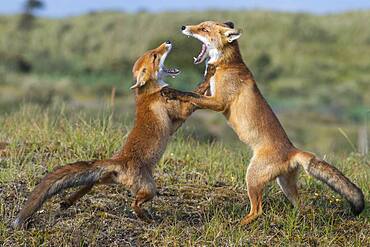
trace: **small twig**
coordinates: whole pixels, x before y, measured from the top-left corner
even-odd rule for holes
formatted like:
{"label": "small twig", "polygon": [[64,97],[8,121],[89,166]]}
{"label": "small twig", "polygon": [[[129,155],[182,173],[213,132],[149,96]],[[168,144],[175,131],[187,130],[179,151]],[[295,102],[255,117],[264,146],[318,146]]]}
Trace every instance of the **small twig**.
{"label": "small twig", "polygon": [[350,145],[353,150],[353,152],[356,152],[356,148],[348,136],[344,131],[342,128],[338,128],[339,131],[345,138]]}
{"label": "small twig", "polygon": [[114,86],[112,87],[111,96],[110,103],[112,111],[112,117],[114,114],[115,101],[116,93],[116,88]]}

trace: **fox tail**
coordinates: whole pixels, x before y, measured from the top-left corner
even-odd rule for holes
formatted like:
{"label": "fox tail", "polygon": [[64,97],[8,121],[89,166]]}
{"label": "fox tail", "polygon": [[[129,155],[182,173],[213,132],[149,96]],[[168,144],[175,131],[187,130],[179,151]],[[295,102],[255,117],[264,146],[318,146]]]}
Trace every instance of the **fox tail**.
{"label": "fox tail", "polygon": [[45,176],[32,192],[24,206],[10,226],[14,228],[18,228],[22,226],[28,218],[32,216],[42,205],[47,199],[68,188],[84,185],[91,185],[117,171],[117,166],[103,161],[80,161],[75,163],[69,164],[58,168]]}
{"label": "fox tail", "polygon": [[353,183],[336,168],[330,164],[324,161],[317,158],[317,157],[310,153],[300,151],[294,156],[294,160],[301,165],[302,165],[306,172],[321,181],[328,185],[331,189],[338,193],[342,196],[350,203],[353,213],[356,215],[360,214],[363,210],[365,205],[363,191]]}

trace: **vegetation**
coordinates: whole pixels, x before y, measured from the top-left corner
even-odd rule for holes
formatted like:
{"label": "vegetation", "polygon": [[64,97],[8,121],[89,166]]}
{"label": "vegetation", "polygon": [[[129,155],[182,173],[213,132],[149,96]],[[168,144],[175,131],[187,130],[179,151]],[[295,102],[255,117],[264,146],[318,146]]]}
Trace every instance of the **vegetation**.
{"label": "vegetation", "polygon": [[160,195],[148,207],[155,220],[151,225],[137,220],[130,210],[130,194],[119,186],[103,186],[96,188],[73,207],[63,212],[58,209],[59,196],[53,199],[33,217],[28,231],[12,231],[9,224],[41,177],[56,166],[79,160],[107,158],[120,148],[132,123],[134,102],[129,86],[132,82],[131,67],[136,58],[145,51],[168,39],[174,40],[175,47],[166,64],[180,68],[183,72],[178,78],[167,80],[174,87],[188,90],[201,80],[204,67],[192,65],[192,58],[200,49],[199,41],[185,38],[179,31],[180,25],[195,23],[208,19],[233,21],[244,31],[239,43],[246,62],[255,75],[266,98],[273,107],[292,140],[297,146],[317,153],[334,164],[363,189],[367,203],[370,193],[368,184],[370,172],[369,157],[356,154],[356,141],[358,130],[370,105],[370,61],[367,54],[370,49],[369,12],[357,12],[323,16],[255,11],[225,12],[127,13],[103,12],[61,19],[35,18],[29,10],[33,24],[25,28],[21,24],[24,16],[0,16],[0,147],[10,142],[7,152],[0,152],[0,246],[79,245],[83,246],[162,245],[213,246],[278,245],[369,246],[370,212],[368,206],[360,217],[353,217],[347,204],[327,187],[304,174],[300,178],[302,196],[305,206],[301,212],[293,209],[275,184],[265,190],[264,215],[248,227],[242,228],[237,223],[249,209],[244,176],[251,155],[245,145],[240,143],[221,115],[208,111],[198,111],[190,118],[173,139],[155,173]]}
{"label": "vegetation", "polygon": [[[343,129],[352,143],[357,144],[358,129],[363,123],[370,104],[370,63],[366,52],[370,47],[370,33],[366,24],[370,16],[370,12],[357,12],[323,16],[255,11],[256,12],[221,12],[210,11],[189,13],[116,13],[112,12],[96,13],[62,19],[50,19],[38,18],[33,21],[32,29],[27,30],[21,29],[18,24],[22,16],[0,16],[0,111],[11,112],[18,109],[22,102],[29,102],[45,107],[53,103],[65,103],[67,108],[90,109],[99,110],[109,99],[113,88],[115,88],[116,104],[117,110],[132,115],[133,100],[128,86],[132,83],[131,68],[136,58],[144,51],[154,47],[165,40],[170,39],[174,41],[175,47],[166,64],[180,68],[183,72],[178,78],[167,80],[174,87],[188,90],[194,87],[201,79],[203,67],[192,64],[192,56],[196,55],[200,48],[199,42],[193,39],[188,39],[180,33],[179,27],[185,23],[196,23],[206,19],[223,20],[233,20],[243,31],[240,44],[245,61],[254,73],[265,96],[276,112],[296,144],[310,149],[323,155],[334,152],[347,153],[354,150],[338,129]],[[203,141],[218,139],[235,142],[237,139],[223,119],[215,114],[200,113],[201,124],[189,124],[199,129],[194,136]]]}
{"label": "vegetation", "polygon": [[[370,12],[357,12],[324,16],[266,12],[259,11],[221,12],[210,11],[196,13],[183,12],[154,14],[145,12],[136,14],[126,13],[91,13],[87,15],[63,19],[37,19],[29,31],[22,31],[17,24],[20,16],[0,16],[0,52],[1,62],[0,83],[5,83],[4,76],[11,70],[15,72],[30,72],[60,79],[70,78],[76,87],[82,84],[99,92],[111,90],[106,85],[116,85],[119,92],[127,92],[131,81],[130,70],[134,61],[143,51],[156,46],[165,40],[172,39],[176,46],[167,64],[176,65],[185,73],[174,82],[175,86],[184,89],[191,89],[199,79],[203,68],[192,64],[192,58],[200,49],[199,41],[188,39],[180,33],[179,28],[182,24],[195,23],[208,19],[221,20],[232,20],[244,31],[239,43],[247,63],[255,74],[265,93],[277,108],[296,108],[323,112],[341,120],[348,119],[359,121],[366,105],[370,105],[370,64],[366,50],[370,50],[370,33],[367,23],[370,17]],[[104,79],[108,74],[110,78]]]}
{"label": "vegetation", "polygon": [[33,26],[33,22],[35,18],[34,13],[34,11],[38,9],[42,9],[44,6],[42,2],[38,0],[27,0],[24,5],[24,10],[23,14],[22,14],[18,24],[18,28],[21,30],[26,31],[32,28]]}
{"label": "vegetation", "polygon": [[[68,111],[65,107],[54,106],[46,110],[38,107],[24,106],[19,110],[0,118],[0,138],[8,140],[11,144],[7,156],[0,160],[0,246],[107,246],[137,245],[176,246],[220,246],[273,245],[284,246],[288,245],[311,246],[369,246],[370,224],[369,220],[370,212],[368,206],[358,218],[351,215],[349,205],[327,187],[305,174],[300,176],[301,192],[305,207],[302,211],[295,211],[275,184],[266,189],[264,197],[264,214],[253,223],[245,228],[238,226],[238,222],[249,208],[244,177],[250,155],[244,146],[228,145],[220,142],[200,143],[180,132],[174,137],[156,171],[155,176],[159,189],[159,196],[147,206],[154,219],[153,223],[147,224],[137,219],[130,209],[130,194],[118,185],[97,187],[74,206],[63,212],[58,207],[61,198],[57,196],[51,200],[33,217],[28,230],[14,231],[9,228],[9,224],[23,204],[29,192],[41,178],[54,167],[81,159],[86,160],[109,157],[120,148],[128,130],[127,126],[133,122],[120,115],[112,117],[110,108],[100,112],[95,112],[92,119],[85,111],[81,112]],[[347,157],[327,156],[326,159],[332,162],[364,190],[365,197],[368,201],[370,194],[368,183],[370,177],[370,168],[366,158],[353,154]]]}

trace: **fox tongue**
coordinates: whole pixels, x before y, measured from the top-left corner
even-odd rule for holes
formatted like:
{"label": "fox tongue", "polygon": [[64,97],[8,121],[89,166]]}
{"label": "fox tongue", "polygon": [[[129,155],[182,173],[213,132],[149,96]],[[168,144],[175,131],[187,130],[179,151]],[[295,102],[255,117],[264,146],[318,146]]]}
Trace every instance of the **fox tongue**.
{"label": "fox tongue", "polygon": [[204,44],[202,44],[202,48],[200,54],[196,57],[194,57],[194,64],[199,64],[203,62],[204,61],[207,49],[206,45]]}

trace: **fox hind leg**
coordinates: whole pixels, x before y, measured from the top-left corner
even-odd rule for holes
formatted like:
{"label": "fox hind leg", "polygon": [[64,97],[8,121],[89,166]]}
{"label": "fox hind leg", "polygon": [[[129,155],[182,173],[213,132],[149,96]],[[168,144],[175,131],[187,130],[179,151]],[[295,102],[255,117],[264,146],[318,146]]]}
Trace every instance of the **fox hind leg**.
{"label": "fox hind leg", "polygon": [[300,207],[298,187],[297,185],[297,181],[299,170],[300,169],[296,168],[295,169],[285,174],[278,176],[276,180],[284,194],[287,198],[294,206],[295,207]]}
{"label": "fox hind leg", "polygon": [[146,210],[142,208],[143,204],[153,199],[156,194],[156,188],[155,184],[149,184],[151,185],[142,186],[138,191],[136,194],[135,198],[131,205],[135,213],[138,217],[144,221],[149,222],[151,221],[150,216]]}
{"label": "fox hind leg", "polygon": [[256,187],[248,186],[248,194],[251,206],[250,212],[244,217],[240,223],[242,225],[246,225],[250,223],[254,220],[260,215],[262,214],[262,194],[263,188],[259,187]]}
{"label": "fox hind leg", "polygon": [[80,189],[73,193],[62,202],[60,204],[60,208],[64,210],[69,208],[71,206],[78,200],[91,191],[94,186],[94,185],[103,184],[109,184],[116,183],[113,173],[111,173],[102,178],[100,181],[94,184],[89,184],[81,187]]}
{"label": "fox hind leg", "polygon": [[246,178],[248,193],[249,198],[251,207],[249,213],[244,217],[240,223],[242,225],[246,225],[250,223],[263,213],[262,206],[262,202],[263,190],[264,188],[274,175],[273,171],[269,165],[263,164],[259,164],[253,161],[249,166],[247,171]]}
{"label": "fox hind leg", "polygon": [[69,208],[71,206],[78,200],[84,196],[86,194],[93,188],[94,184],[92,184],[84,186],[77,191],[75,192],[67,198],[62,202],[60,204],[60,208],[64,210]]}

